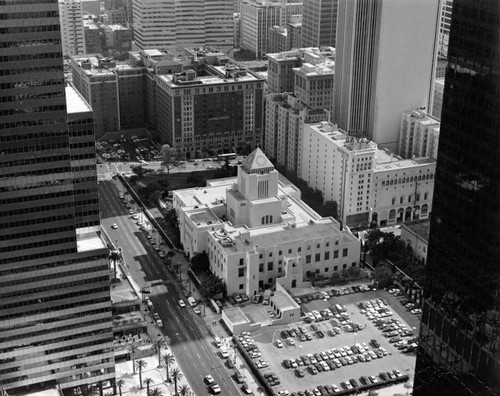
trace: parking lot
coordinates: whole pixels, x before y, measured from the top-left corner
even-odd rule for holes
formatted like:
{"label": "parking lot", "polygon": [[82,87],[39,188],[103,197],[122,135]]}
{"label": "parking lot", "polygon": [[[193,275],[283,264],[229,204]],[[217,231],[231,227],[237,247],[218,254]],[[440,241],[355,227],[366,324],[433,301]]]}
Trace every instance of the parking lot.
{"label": "parking lot", "polygon": [[[335,384],[342,390],[340,383],[354,378],[358,383],[361,376],[377,376],[381,372],[398,370],[403,374],[412,376],[415,363],[415,355],[402,353],[382,335],[382,331],[378,328],[363,314],[357,304],[362,301],[384,298],[393,314],[389,317],[400,321],[401,325],[412,331],[416,336],[419,317],[408,313],[395,297],[384,291],[371,291],[329,298],[329,300],[314,300],[304,304],[304,311],[321,310],[334,306],[338,304],[346,308],[345,316],[352,322],[359,324],[362,329],[352,333],[341,329],[340,334],[333,336],[327,334],[334,326],[331,319],[315,322],[315,326],[324,333],[324,337],[320,339],[311,325],[302,321],[285,326],[268,326],[252,333],[252,337],[262,354],[262,359],[269,361],[269,367],[262,369],[263,374],[270,372],[277,375],[281,383],[276,386],[276,390],[287,390],[291,392],[315,388],[319,385],[330,385]],[[283,359],[296,359],[304,355],[319,353],[328,349],[339,348],[356,344],[365,344],[371,352],[377,350],[369,343],[373,339],[377,340],[382,348],[387,351],[387,355],[374,359],[369,362],[358,362],[315,374],[311,373],[308,365],[301,366],[305,373],[304,377],[300,378],[295,374],[293,368],[284,368]],[[281,335],[281,330],[295,328],[300,333],[299,326],[303,326],[304,330],[313,338],[309,341],[301,341],[299,337],[292,337],[294,345],[290,345]],[[276,340],[280,340],[283,345],[280,349],[276,345]]]}

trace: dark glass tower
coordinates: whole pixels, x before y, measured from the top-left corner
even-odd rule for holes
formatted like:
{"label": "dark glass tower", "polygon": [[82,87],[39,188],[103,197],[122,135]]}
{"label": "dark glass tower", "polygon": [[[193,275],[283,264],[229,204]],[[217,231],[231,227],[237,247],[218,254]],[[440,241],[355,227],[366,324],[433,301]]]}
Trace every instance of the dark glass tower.
{"label": "dark glass tower", "polygon": [[499,11],[500,3],[496,0],[454,0],[451,27],[439,146],[429,244],[427,272],[421,330],[421,339],[418,353],[414,387],[414,396],[448,395],[500,395],[500,166]]}
{"label": "dark glass tower", "polygon": [[58,0],[0,0],[0,391],[6,390],[10,395],[47,387],[56,387],[68,394],[87,391],[87,386],[99,383],[103,388],[112,387],[115,378],[114,365],[112,323],[107,246],[100,237],[99,214],[94,139],[91,110],[77,115],[74,108],[68,118],[65,91]]}

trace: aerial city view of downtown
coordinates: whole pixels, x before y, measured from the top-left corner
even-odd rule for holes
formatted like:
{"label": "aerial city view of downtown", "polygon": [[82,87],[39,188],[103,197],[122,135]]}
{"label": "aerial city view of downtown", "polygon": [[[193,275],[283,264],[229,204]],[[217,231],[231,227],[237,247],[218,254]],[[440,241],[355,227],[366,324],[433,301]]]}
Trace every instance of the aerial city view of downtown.
{"label": "aerial city view of downtown", "polygon": [[304,396],[356,395],[373,396],[496,396],[500,389],[500,4],[493,0],[0,0],[0,396],[201,396],[205,395]]}

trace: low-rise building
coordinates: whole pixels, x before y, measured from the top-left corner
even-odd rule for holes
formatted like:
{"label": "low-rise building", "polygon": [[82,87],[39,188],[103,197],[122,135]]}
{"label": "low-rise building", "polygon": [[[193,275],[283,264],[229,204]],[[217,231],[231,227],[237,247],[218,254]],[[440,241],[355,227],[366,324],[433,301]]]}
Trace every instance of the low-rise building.
{"label": "low-rise building", "polygon": [[132,48],[132,36],[131,29],[123,26],[119,24],[115,24],[111,25],[104,25],[103,28],[105,36],[106,43],[106,47],[108,51],[117,52],[129,52]]}
{"label": "low-rise building", "polygon": [[411,248],[413,255],[417,258],[424,264],[426,263],[428,246],[428,242],[430,226],[430,219],[420,221],[415,221],[409,222],[402,224],[401,229],[401,240],[407,244]]}
{"label": "low-rise building", "polygon": [[346,225],[356,227],[365,227],[369,225],[389,225],[428,217],[431,210],[434,182],[435,160],[427,157],[412,159],[404,159],[388,151],[379,149],[375,143],[363,138],[358,139],[348,136],[335,125],[325,121],[318,124],[306,124],[304,128],[301,160],[298,165],[298,176],[307,182],[309,186],[322,192],[325,201],[334,201],[338,204],[340,220]]}
{"label": "low-rise building", "polygon": [[[227,294],[242,293],[252,296],[266,288],[273,288],[277,282],[286,290],[307,285],[309,276],[319,275],[328,277],[347,268],[359,266],[360,242],[348,229],[344,228],[333,218],[322,218],[300,199],[300,191],[288,182],[283,181],[273,165],[259,148],[249,155],[238,169],[237,179],[224,179],[202,188],[174,191],[173,203],[179,218],[181,239],[185,254],[192,258],[196,253],[206,252],[209,258],[211,272],[224,280],[227,286]],[[276,299],[277,307],[286,305],[284,300]]]}

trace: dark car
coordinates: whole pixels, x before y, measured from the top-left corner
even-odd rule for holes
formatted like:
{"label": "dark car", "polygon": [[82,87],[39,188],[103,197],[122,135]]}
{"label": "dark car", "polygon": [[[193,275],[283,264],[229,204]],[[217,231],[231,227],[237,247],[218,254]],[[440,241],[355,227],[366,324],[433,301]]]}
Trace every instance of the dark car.
{"label": "dark car", "polygon": [[369,384],[369,381],[367,377],[365,376],[361,376],[359,379],[359,380],[362,385],[365,385]]}
{"label": "dark car", "polygon": [[375,339],[372,339],[370,342],[371,345],[375,348],[379,348],[380,346],[379,342]]}
{"label": "dark car", "polygon": [[316,353],[313,355],[318,362],[322,361],[324,360],[320,354],[318,353]]}
{"label": "dark car", "polygon": [[304,377],[305,375],[305,371],[301,368],[296,368],[294,371],[295,375],[300,378]]}
{"label": "dark car", "polygon": [[314,364],[314,366],[318,371],[319,372],[320,372],[324,371],[323,366],[318,362]]}
{"label": "dark car", "polygon": [[359,386],[356,380],[354,379],[350,379],[349,381],[353,387],[354,388],[360,387]]}
{"label": "dark car", "polygon": [[308,369],[311,374],[314,375],[318,374],[318,370],[317,369],[314,365],[310,365],[309,367],[308,365]]}
{"label": "dark car", "polygon": [[336,369],[336,365],[335,364],[332,360],[330,360],[326,361],[326,362],[332,371]]}
{"label": "dark car", "polygon": [[284,330],[283,330],[280,332],[281,338],[285,339],[289,337],[289,335],[288,331]]}
{"label": "dark car", "polygon": [[289,359],[284,359],[283,362],[282,361],[284,367],[288,369],[291,368],[291,363]]}
{"label": "dark car", "polygon": [[319,329],[316,333],[317,337],[319,338],[323,338],[325,337],[324,333],[320,330]]}
{"label": "dark car", "polygon": [[379,376],[381,380],[386,381],[387,381],[388,378],[385,372],[381,372],[380,374],[379,372]]}

